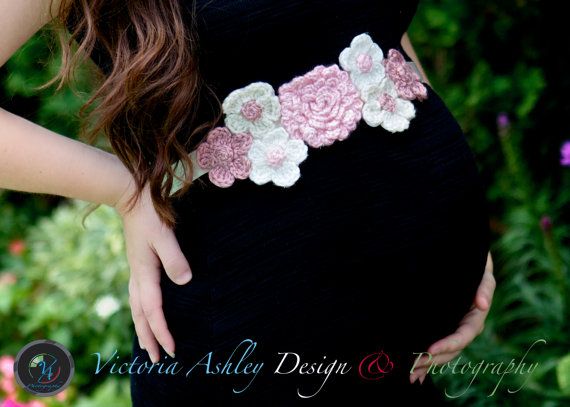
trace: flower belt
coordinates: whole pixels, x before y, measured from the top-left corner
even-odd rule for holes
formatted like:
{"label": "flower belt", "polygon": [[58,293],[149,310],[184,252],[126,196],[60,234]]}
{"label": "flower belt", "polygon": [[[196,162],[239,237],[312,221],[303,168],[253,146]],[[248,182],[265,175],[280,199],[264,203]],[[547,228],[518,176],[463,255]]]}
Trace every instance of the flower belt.
{"label": "flower belt", "polygon": [[[231,92],[222,103],[225,125],[214,128],[190,155],[193,165],[193,180],[207,173],[211,182],[218,187],[230,187],[236,179],[249,179],[259,185],[272,181],[276,186],[291,187],[300,177],[299,164],[307,158],[308,146],[316,148],[329,145],[336,141],[345,139],[356,127],[361,118],[371,127],[381,126],[392,133],[405,131],[415,116],[415,107],[410,100],[427,98],[427,92],[417,68],[413,62],[407,62],[398,50],[390,49],[386,57],[381,49],[366,32],[354,37],[349,46],[340,53],[339,62],[342,69],[335,63],[329,66],[319,65],[307,73],[280,86],[276,95],[272,86],[265,82],[255,82]],[[185,179],[182,165],[175,164],[176,175]],[[171,193],[179,189],[182,184],[176,177]]]}

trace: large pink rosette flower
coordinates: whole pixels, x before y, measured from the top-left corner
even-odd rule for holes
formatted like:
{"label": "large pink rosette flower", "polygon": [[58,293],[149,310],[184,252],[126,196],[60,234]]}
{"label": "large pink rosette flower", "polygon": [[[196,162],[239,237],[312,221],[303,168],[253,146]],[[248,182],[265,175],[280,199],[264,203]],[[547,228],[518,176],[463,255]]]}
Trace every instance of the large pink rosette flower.
{"label": "large pink rosette flower", "polygon": [[402,54],[397,49],[390,49],[387,57],[383,61],[387,76],[394,82],[397,93],[402,98],[408,100],[418,99],[419,100],[423,100],[427,98],[427,90],[420,80],[419,76],[417,74],[406,61]]}
{"label": "large pink rosette flower", "polygon": [[253,136],[248,133],[241,133],[233,134],[227,127],[216,127],[209,132],[205,141],[199,144],[196,154],[198,165],[203,168],[209,170],[209,179],[216,185],[220,187],[228,187],[232,185],[236,179],[247,179],[251,170],[251,163],[247,156],[247,153],[252,143]]}
{"label": "large pink rosette flower", "polygon": [[319,65],[305,75],[296,77],[291,81],[280,86],[278,91],[281,108],[281,123],[293,139],[303,139],[310,147],[318,147],[332,144],[336,140],[343,140],[355,129],[362,115],[361,111],[363,104],[357,89],[350,79],[349,73],[340,69],[338,65],[334,64],[330,66]]}

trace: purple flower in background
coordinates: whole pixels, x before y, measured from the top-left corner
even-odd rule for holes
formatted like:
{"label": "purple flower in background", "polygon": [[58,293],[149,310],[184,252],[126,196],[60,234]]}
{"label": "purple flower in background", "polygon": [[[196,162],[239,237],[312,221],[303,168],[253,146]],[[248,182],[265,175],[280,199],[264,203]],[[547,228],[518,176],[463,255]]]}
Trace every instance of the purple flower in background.
{"label": "purple flower in background", "polygon": [[505,129],[510,126],[510,121],[508,116],[507,113],[503,112],[502,112],[497,115],[497,125],[500,130]]}
{"label": "purple flower in background", "polygon": [[561,165],[566,166],[570,166],[570,141],[565,141],[567,142],[564,142],[561,148],[561,159],[560,161]]}
{"label": "purple flower in background", "polygon": [[540,220],[540,225],[543,231],[548,232],[552,229],[552,219],[547,215],[543,215]]}

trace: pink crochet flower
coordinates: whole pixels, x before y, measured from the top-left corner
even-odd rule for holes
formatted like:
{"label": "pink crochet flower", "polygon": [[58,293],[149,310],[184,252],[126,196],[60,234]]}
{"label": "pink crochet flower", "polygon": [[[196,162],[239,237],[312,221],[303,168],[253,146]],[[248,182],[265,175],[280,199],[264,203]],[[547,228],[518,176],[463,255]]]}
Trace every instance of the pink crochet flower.
{"label": "pink crochet flower", "polygon": [[361,111],[363,104],[358,91],[350,79],[349,73],[340,69],[338,65],[334,64],[330,66],[319,65],[305,75],[296,77],[291,81],[280,86],[278,91],[281,108],[281,123],[293,139],[303,139],[309,146],[318,147],[331,144],[336,140],[344,140],[355,128],[362,115]]}
{"label": "pink crochet flower", "polygon": [[209,132],[205,141],[199,144],[196,154],[198,163],[202,168],[209,170],[209,179],[216,185],[220,187],[228,187],[232,185],[236,179],[246,179],[249,175],[251,168],[251,163],[247,156],[247,153],[252,143],[252,135],[248,133],[239,133],[233,134],[227,127],[216,127]]}
{"label": "pink crochet flower", "polygon": [[388,76],[394,83],[399,96],[404,99],[409,100],[417,99],[419,100],[423,100],[427,98],[427,91],[416,72],[409,66],[401,53],[395,49],[390,49],[387,57],[383,61]]}

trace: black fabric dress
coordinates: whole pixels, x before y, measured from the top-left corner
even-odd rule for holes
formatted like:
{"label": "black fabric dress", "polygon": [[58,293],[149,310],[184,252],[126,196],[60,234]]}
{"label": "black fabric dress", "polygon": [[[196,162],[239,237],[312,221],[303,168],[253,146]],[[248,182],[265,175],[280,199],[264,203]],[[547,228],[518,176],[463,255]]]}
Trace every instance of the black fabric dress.
{"label": "black fabric dress", "polygon": [[[249,180],[238,180],[229,188],[216,187],[205,174],[175,206],[179,219],[175,233],[193,271],[193,280],[185,286],[176,285],[163,273],[161,283],[165,316],[176,343],[176,361],[185,368],[176,374],[131,374],[133,406],[280,406],[329,405],[390,406],[416,402],[431,406],[445,403],[429,376],[423,384],[409,384],[408,375],[416,352],[425,351],[430,344],[454,331],[469,308],[483,273],[489,244],[487,210],[476,164],[460,126],[435,91],[430,87],[425,101],[413,101],[417,113],[407,130],[394,134],[361,121],[348,138],[323,148],[309,148],[308,158],[300,164],[301,177],[292,187],[284,188],[272,184],[258,185]],[[215,0],[198,2],[198,23],[204,77],[222,101],[228,93],[256,81],[270,82],[274,89],[317,66],[338,63],[339,53],[360,33],[369,33],[385,52],[395,47],[410,61],[399,43],[415,12],[418,1],[350,0]],[[212,364],[232,361],[231,373],[205,374],[208,353]],[[133,360],[150,361],[133,336]],[[280,371],[291,372],[299,354],[300,364],[289,375],[275,372],[285,352],[290,352]],[[245,363],[264,363],[257,375],[243,371]],[[316,363],[314,374],[299,374],[301,363]],[[330,363],[336,367],[326,380],[323,372]],[[346,363],[346,375],[337,370],[341,362]],[[378,354],[378,363],[369,365],[372,354]],[[256,347],[247,355],[247,339]],[[171,359],[163,352],[161,361],[170,363]],[[186,377],[189,367],[202,362]]]}

